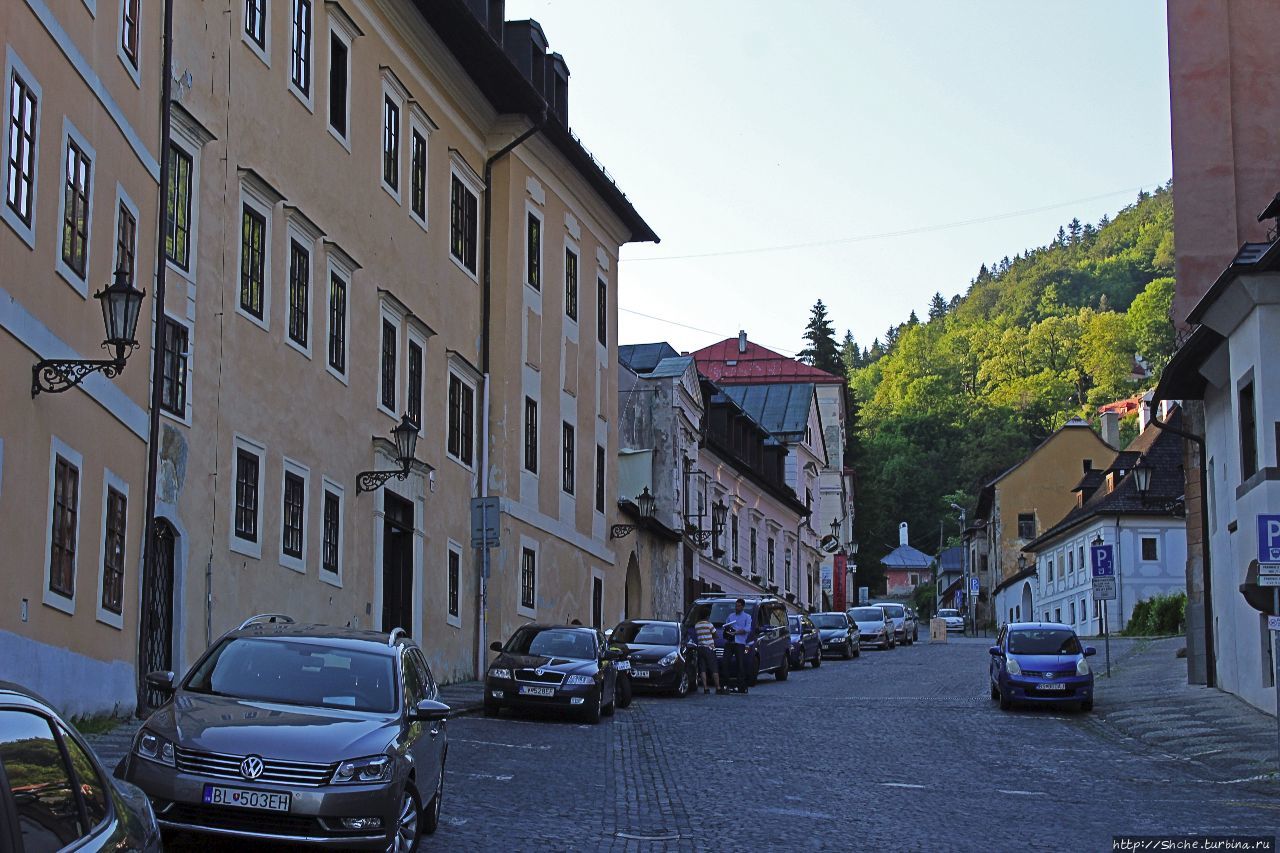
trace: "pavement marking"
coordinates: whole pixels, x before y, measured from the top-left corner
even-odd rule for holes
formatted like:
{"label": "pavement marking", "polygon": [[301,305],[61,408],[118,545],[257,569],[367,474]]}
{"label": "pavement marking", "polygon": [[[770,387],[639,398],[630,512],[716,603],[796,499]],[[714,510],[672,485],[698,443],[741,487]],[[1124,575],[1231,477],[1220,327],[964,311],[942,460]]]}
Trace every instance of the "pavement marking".
{"label": "pavement marking", "polygon": [[903,783],[878,783],[882,786],[911,789],[925,789],[927,786],[919,784]]}
{"label": "pavement marking", "polygon": [[1226,801],[1226,805],[1250,808],[1258,808],[1280,810],[1280,804],[1255,801]]}
{"label": "pavement marking", "polygon": [[628,840],[649,841],[659,841],[678,840],[682,837],[678,832],[672,833],[646,834],[639,834],[620,831],[615,833],[615,837]]}
{"label": "pavement marking", "polygon": [[480,773],[474,773],[450,770],[446,770],[449,775],[464,776],[471,779],[482,780],[511,781],[514,777],[513,775],[499,774],[499,775]]}
{"label": "pavement marking", "polygon": [[795,817],[824,819],[825,820],[832,820],[836,817],[830,814],[806,809],[802,809],[778,807],[765,807],[759,810],[766,813]]}
{"label": "pavement marking", "polygon": [[1009,795],[1028,796],[1047,796],[1047,792],[1004,789],[997,789],[998,793]]}
{"label": "pavement marking", "polygon": [[457,742],[508,748],[536,750],[551,750],[551,745],[515,744],[458,738],[449,738],[453,742]]}

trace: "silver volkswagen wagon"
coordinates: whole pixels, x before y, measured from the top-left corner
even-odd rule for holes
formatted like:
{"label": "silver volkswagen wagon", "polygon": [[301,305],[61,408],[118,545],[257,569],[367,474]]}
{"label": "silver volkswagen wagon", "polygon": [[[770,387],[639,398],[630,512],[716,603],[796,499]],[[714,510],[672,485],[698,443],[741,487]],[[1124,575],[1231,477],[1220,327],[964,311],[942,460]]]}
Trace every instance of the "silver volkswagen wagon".
{"label": "silver volkswagen wagon", "polygon": [[317,625],[299,625],[280,615],[266,614],[251,618],[216,641],[180,683],[171,671],[147,674],[148,685],[172,696],[144,722],[117,774],[148,794],[162,828],[262,840],[313,844],[345,849],[414,850],[424,834],[433,833],[439,823],[447,747],[445,722],[450,709],[438,701],[438,689],[420,648],[400,628],[388,633]]}

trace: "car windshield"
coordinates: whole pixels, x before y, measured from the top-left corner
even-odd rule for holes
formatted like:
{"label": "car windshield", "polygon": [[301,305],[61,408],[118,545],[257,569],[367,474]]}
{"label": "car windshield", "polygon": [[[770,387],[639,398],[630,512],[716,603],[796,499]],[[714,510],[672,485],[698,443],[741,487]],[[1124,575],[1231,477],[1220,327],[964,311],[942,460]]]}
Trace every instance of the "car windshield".
{"label": "car windshield", "polygon": [[958,610],[952,609],[940,609],[937,615],[941,618],[959,618],[960,614]]}
{"label": "car windshield", "polygon": [[611,637],[611,641],[631,644],[668,645],[677,645],[679,641],[679,632],[677,626],[672,623],[644,623],[624,622],[616,627]]}
{"label": "car windshield", "polygon": [[353,650],[288,639],[239,637],[223,640],[189,677],[184,688],[190,692],[293,705],[345,708],[359,711],[390,713],[398,707],[393,655]]}
{"label": "car windshield", "polygon": [[830,629],[843,628],[847,627],[847,618],[840,614],[815,614],[811,618],[815,625],[820,629]]}
{"label": "car windshield", "polygon": [[858,622],[883,622],[885,618],[885,614],[881,609],[872,607],[854,608],[849,613],[854,620]]}
{"label": "car windshield", "polygon": [[801,619],[797,616],[788,616],[788,622],[789,626],[792,631],[801,631]]}
{"label": "car windshield", "polygon": [[884,609],[889,616],[896,619],[905,617],[905,610],[902,605],[891,604],[882,605],[882,609]]}
{"label": "car windshield", "polygon": [[596,655],[596,644],[591,634],[585,630],[573,628],[533,628],[527,627],[519,630],[513,635],[504,648],[506,652],[525,655],[537,655],[577,659],[594,659]]}
{"label": "car windshield", "polygon": [[710,602],[703,602],[695,604],[691,610],[687,622],[691,625],[699,621],[707,620],[717,627],[723,625],[728,616],[733,613],[735,601],[729,599]]}
{"label": "car windshield", "polygon": [[1010,632],[1008,640],[1008,651],[1013,654],[1038,655],[1073,655],[1082,653],[1079,641],[1075,633],[1067,629],[1025,629]]}

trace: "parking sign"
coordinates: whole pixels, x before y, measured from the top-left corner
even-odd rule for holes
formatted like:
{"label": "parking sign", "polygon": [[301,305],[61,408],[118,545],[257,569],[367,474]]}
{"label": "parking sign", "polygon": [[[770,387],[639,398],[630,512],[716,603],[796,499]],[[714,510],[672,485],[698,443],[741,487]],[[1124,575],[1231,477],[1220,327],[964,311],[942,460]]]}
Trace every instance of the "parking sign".
{"label": "parking sign", "polygon": [[1257,519],[1258,543],[1258,560],[1259,564],[1280,563],[1280,515],[1274,514],[1258,514]]}
{"label": "parking sign", "polygon": [[1113,551],[1113,546],[1109,544],[1091,546],[1092,570],[1092,576],[1096,578],[1103,577],[1113,577],[1115,573]]}
{"label": "parking sign", "polygon": [[970,593],[975,597],[979,595],[979,579],[976,575],[970,577]]}

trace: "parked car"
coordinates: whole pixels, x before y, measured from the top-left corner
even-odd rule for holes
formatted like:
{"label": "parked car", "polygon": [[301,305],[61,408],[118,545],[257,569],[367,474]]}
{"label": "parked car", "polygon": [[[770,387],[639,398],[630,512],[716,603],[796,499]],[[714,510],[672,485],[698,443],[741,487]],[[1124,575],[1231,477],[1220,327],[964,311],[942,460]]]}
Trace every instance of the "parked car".
{"label": "parked car", "polygon": [[146,795],[134,785],[110,777],[78,732],[39,696],[17,685],[0,681],[0,850],[46,851],[73,847],[79,851],[161,851],[161,831]]}
{"label": "parked car", "polygon": [[905,606],[906,616],[906,630],[911,636],[911,643],[913,644],[918,641],[918,629],[919,621],[916,610],[910,606]]}
{"label": "parked car", "polygon": [[438,701],[439,691],[421,649],[399,628],[386,632],[294,623],[287,617],[263,614],[225,634],[205,652],[180,683],[171,671],[148,673],[147,685],[172,696],[144,722],[116,773],[148,794],[163,828],[238,837],[251,846],[266,841],[309,842],[352,849],[411,850],[439,825],[445,775],[448,706]]}
{"label": "parked car", "polygon": [[908,629],[905,607],[901,604],[893,602],[877,602],[872,605],[884,609],[893,627],[895,644],[911,645],[914,639]]}
{"label": "parked car", "polygon": [[989,671],[992,699],[998,699],[1002,710],[1008,710],[1014,702],[1043,703],[1074,703],[1082,711],[1092,711],[1094,699],[1094,677],[1086,658],[1097,653],[1093,647],[1082,647],[1074,630],[1065,624],[1035,622],[1031,623],[1011,623],[1001,628],[994,645],[990,649],[991,659]]}
{"label": "parked car", "polygon": [[824,612],[813,614],[811,618],[818,630],[821,638],[823,655],[833,657],[838,655],[846,660],[860,656],[861,646],[861,633],[858,625],[844,612]]}
{"label": "parked car", "polygon": [[946,629],[948,633],[961,632],[965,631],[965,622],[964,618],[958,609],[952,609],[944,608],[938,610],[938,617],[944,620],[946,624]]}
{"label": "parked car", "polygon": [[643,691],[670,692],[679,697],[685,697],[695,684],[697,677],[697,661],[693,656],[686,656],[687,633],[678,621],[628,620],[618,624],[611,633],[609,644],[625,652],[630,662],[631,688]]}
{"label": "parked car", "polygon": [[753,627],[747,642],[747,681],[750,686],[756,683],[761,672],[771,672],[778,681],[786,680],[789,674],[790,657],[789,650],[791,643],[785,603],[776,597],[764,595],[750,595],[738,596],[727,594],[697,598],[692,606],[683,623],[687,630],[698,621],[705,619],[715,627],[716,656],[720,663],[721,684],[726,683],[726,678],[734,678],[735,674],[727,671],[723,655],[724,638],[723,628],[726,617],[733,612],[736,599],[742,597],[745,603],[744,611],[751,615]]}
{"label": "parked car", "polygon": [[893,649],[896,643],[891,619],[882,607],[869,605],[852,608],[846,611],[848,618],[856,625],[860,632],[862,645],[871,645],[886,650]]}
{"label": "parked car", "polygon": [[547,625],[530,623],[519,627],[505,643],[494,642],[490,648],[499,654],[490,665],[485,678],[484,713],[494,717],[504,708],[547,708],[575,712],[590,723],[598,723],[602,716],[612,715],[616,707],[617,669],[614,663],[625,655],[623,651],[610,649],[603,634],[592,627],[568,625]]}
{"label": "parked car", "polygon": [[815,668],[822,664],[822,642],[818,629],[808,616],[802,614],[788,616],[791,645],[791,657],[789,661],[789,668],[798,670],[803,668],[805,661],[811,662]]}

